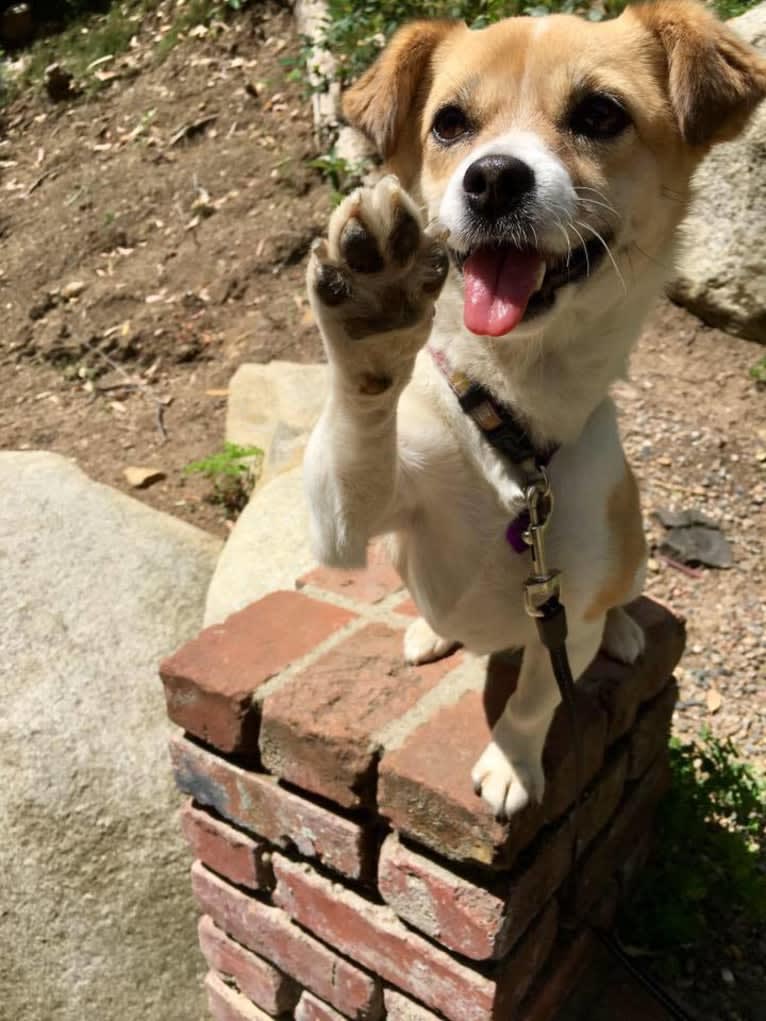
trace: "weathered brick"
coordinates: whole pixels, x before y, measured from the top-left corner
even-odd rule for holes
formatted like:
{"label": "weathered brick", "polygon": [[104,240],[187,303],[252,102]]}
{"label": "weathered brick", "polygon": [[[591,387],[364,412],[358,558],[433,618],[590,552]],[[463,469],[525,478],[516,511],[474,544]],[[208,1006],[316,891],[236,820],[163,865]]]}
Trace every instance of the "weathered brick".
{"label": "weathered brick", "polygon": [[685,644],[685,623],[660,603],[642,596],[627,608],[631,615],[643,628],[646,640],[645,652],[635,665],[629,666],[600,654],[578,683],[583,690],[594,692],[608,716],[609,723],[607,741],[610,745],[625,734],[633,725],[639,706],[657,695],[665,686],[682,655]]}
{"label": "weathered brick", "polygon": [[[606,825],[617,810],[624,792],[628,760],[628,751],[624,746],[611,750],[606,763],[583,798],[576,819],[578,854],[582,854],[596,836]],[[570,817],[574,826],[574,813]]]}
{"label": "weathered brick", "polygon": [[343,1021],[341,1014],[309,992],[304,992],[295,1011],[294,1021]]}
{"label": "weathered brick", "polygon": [[300,989],[295,982],[269,963],[229,938],[208,916],[202,916],[198,926],[198,934],[201,950],[210,968],[217,973],[233,980],[239,990],[264,1011],[275,1016],[294,1008],[300,996]]}
{"label": "weathered brick", "polygon": [[454,1021],[505,1021],[540,970],[554,941],[557,927],[556,902],[550,902],[509,957],[488,971],[476,972],[406,928],[389,908],[374,904],[314,873],[304,864],[296,864],[276,854],[274,863],[277,885],[273,899],[300,924],[377,975]]}
{"label": "weathered brick", "polygon": [[384,992],[384,1000],[386,1011],[386,1021],[439,1021],[438,1016],[426,1008],[395,990],[386,988]]}
{"label": "weathered brick", "polygon": [[394,835],[389,836],[382,847],[379,863],[379,890],[385,900],[401,918],[450,949],[474,960],[502,958],[518,941],[543,904],[547,903],[568,873],[572,858],[572,834],[569,825],[562,825],[552,832],[543,834],[524,857],[528,859],[509,875],[484,885],[473,883],[401,844]]}
{"label": "weathered brick", "polygon": [[161,664],[160,673],[164,684],[168,715],[174,722],[193,735],[225,752],[252,753],[256,751],[259,715],[253,696],[260,686],[352,619],[354,615],[348,611],[294,592],[274,592],[228,618],[225,622],[206,629]]}
{"label": "weathered brick", "polygon": [[458,661],[453,657],[418,667],[407,666],[402,657],[403,632],[379,623],[371,623],[344,640],[310,666],[295,675],[263,704],[260,743],[262,759],[267,769],[299,787],[321,795],[348,807],[374,802],[374,782],[382,728],[401,717],[444,677]]}
{"label": "weathered brick", "polygon": [[660,757],[639,782],[629,789],[611,823],[581,860],[578,866],[576,878],[575,910],[580,917],[584,916],[603,893],[608,882],[615,876],[632,849],[639,844],[645,833],[651,829],[652,821],[657,804],[666,791],[670,783],[670,772],[667,758]]}
{"label": "weathered brick", "polygon": [[595,938],[589,930],[584,929],[569,937],[562,937],[553,950],[545,967],[519,1009],[518,1021],[554,1021],[559,1012],[568,999],[592,958],[595,945]]}
{"label": "weathered brick", "polygon": [[294,925],[283,911],[255,899],[226,883],[196,862],[192,869],[192,885],[195,896],[203,911],[211,917],[218,927],[249,949],[270,961],[297,982],[349,1018],[372,1021],[382,1015],[382,995],[379,982],[342,958]]}
{"label": "weathered brick", "polygon": [[181,815],[182,829],[195,857],[201,860],[215,871],[237,884],[255,889],[262,889],[271,886],[273,876],[266,857],[266,845],[241,832],[222,820],[196,807],[190,802],[183,809]]}
{"label": "weathered brick", "polygon": [[655,699],[642,707],[630,736],[630,758],[628,766],[628,778],[633,780],[641,776],[668,745],[673,714],[678,698],[678,686],[674,678]]}
{"label": "weathered brick", "polygon": [[177,786],[199,803],[212,807],[220,815],[278,846],[295,846],[302,856],[317,859],[329,867],[353,879],[366,878],[372,867],[372,838],[365,828],[283,788],[271,777],[245,770],[202,748],[185,738],[173,737],[170,741],[170,750]]}
{"label": "weathered brick", "polygon": [[[543,805],[530,804],[504,825],[496,823],[488,806],[473,794],[469,772],[490,739],[490,719],[504,699],[496,697],[503,680],[502,671],[494,669],[491,691],[484,695],[494,706],[490,711],[479,693],[470,691],[455,703],[438,711],[410,734],[400,749],[385,753],[379,771],[379,811],[393,822],[394,827],[449,858],[505,868],[512,865],[519,852],[530,843],[545,822],[556,821],[571,803],[575,794],[574,754],[568,717],[561,707],[555,716],[545,745],[544,764],[548,779]],[[584,752],[583,781],[587,784],[603,763],[606,717],[593,698],[578,692],[576,698]],[[506,688],[511,688],[515,679],[514,668],[509,665]]]}
{"label": "weathered brick", "polygon": [[310,585],[330,593],[340,595],[366,605],[374,605],[403,588],[403,582],[391,564],[384,551],[374,544],[368,551],[368,563],[366,568],[359,570],[345,570],[320,566],[310,571],[295,582],[298,589]]}
{"label": "weathered brick", "polygon": [[209,972],[205,980],[205,984],[209,1008],[214,1021],[274,1021],[271,1017],[259,1008],[237,990],[228,985],[214,972]]}

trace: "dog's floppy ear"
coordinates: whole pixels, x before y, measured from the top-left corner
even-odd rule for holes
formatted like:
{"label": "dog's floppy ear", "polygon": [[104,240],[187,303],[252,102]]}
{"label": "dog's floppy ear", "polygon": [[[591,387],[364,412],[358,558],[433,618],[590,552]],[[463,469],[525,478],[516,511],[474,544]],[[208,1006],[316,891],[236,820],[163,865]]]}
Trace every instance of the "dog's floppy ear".
{"label": "dog's floppy ear", "polygon": [[381,55],[344,96],[343,111],[348,122],[361,130],[373,141],[381,155],[386,159],[392,155],[418,97],[430,81],[432,57],[437,46],[461,22],[445,21],[417,21],[406,25],[397,31]]}
{"label": "dog's floppy ear", "polygon": [[734,32],[693,0],[658,0],[627,9],[658,37],[666,53],[670,98],[684,142],[693,146],[708,146],[731,139],[740,132],[759,103],[766,95],[766,61]]}

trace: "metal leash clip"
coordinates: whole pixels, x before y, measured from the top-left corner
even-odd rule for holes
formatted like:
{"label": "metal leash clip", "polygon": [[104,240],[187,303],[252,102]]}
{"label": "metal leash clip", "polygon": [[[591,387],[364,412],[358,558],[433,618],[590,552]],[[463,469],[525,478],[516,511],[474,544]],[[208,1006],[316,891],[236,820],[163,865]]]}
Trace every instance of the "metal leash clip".
{"label": "metal leash clip", "polygon": [[538,618],[544,616],[542,608],[553,599],[557,599],[560,593],[560,571],[547,568],[545,555],[544,534],[553,510],[553,496],[548,476],[544,467],[538,466],[529,480],[525,490],[525,500],[529,517],[529,525],[523,533],[523,539],[531,549],[533,569],[531,574],[524,584],[525,604],[526,611],[531,617]]}

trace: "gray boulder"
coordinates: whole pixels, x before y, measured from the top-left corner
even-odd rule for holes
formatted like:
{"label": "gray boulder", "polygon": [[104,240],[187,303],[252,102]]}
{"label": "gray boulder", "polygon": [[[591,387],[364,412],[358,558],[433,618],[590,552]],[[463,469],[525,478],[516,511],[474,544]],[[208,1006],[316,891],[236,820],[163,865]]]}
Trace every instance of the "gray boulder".
{"label": "gray boulder", "polygon": [[[716,147],[700,166],[695,178],[696,197],[682,231],[682,244],[676,277],[669,289],[670,296],[708,323],[740,336],[766,343],[766,104],[762,104],[745,134],[735,142]],[[766,1],[728,23],[745,39],[766,55]]]}
{"label": "gray boulder", "polygon": [[300,463],[309,433],[319,417],[328,389],[328,371],[325,365],[273,361],[266,364],[244,364],[237,369],[229,385],[226,425],[226,439],[232,443],[257,446],[264,452],[260,485]]}
{"label": "gray boulder", "polygon": [[309,546],[308,512],[303,486],[302,469],[299,465],[258,488],[233,528],[219,560],[208,591],[205,613],[205,627],[219,622],[275,589],[293,589],[298,578],[316,564]]}
{"label": "gray boulder", "polygon": [[292,589],[297,578],[315,564],[309,546],[308,514],[302,479],[302,459],[310,432],[320,415],[328,390],[328,371],[325,365],[309,365],[275,361],[267,364],[243,364],[230,381],[226,426],[226,440],[243,445],[256,445],[264,451],[261,476],[253,496],[231,532],[218,563],[208,593],[205,612],[205,627],[220,622],[229,615],[275,589]]}
{"label": "gray boulder", "polygon": [[177,817],[179,798],[172,786],[166,750],[167,726],[157,668],[158,660],[199,629],[204,595],[220,546],[217,539],[90,480],[69,460],[48,453],[0,453],[0,557],[3,579],[0,595],[0,871],[0,1018],[16,1021],[199,1021],[206,1016],[199,984],[203,970],[196,946],[195,919],[188,879],[189,858],[180,838]]}

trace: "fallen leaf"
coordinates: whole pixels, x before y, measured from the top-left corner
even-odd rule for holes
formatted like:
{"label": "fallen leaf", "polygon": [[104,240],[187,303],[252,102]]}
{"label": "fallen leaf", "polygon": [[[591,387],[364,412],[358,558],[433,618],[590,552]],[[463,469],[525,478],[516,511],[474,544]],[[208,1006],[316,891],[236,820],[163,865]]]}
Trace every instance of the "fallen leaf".
{"label": "fallen leaf", "polygon": [[159,469],[133,466],[123,469],[123,473],[129,485],[133,488],[142,489],[147,488],[157,482],[164,480],[166,476],[164,472]]}
{"label": "fallen leaf", "polygon": [[706,702],[708,710],[711,714],[715,714],[721,708],[723,700],[720,692],[715,689],[710,689],[707,694]]}

